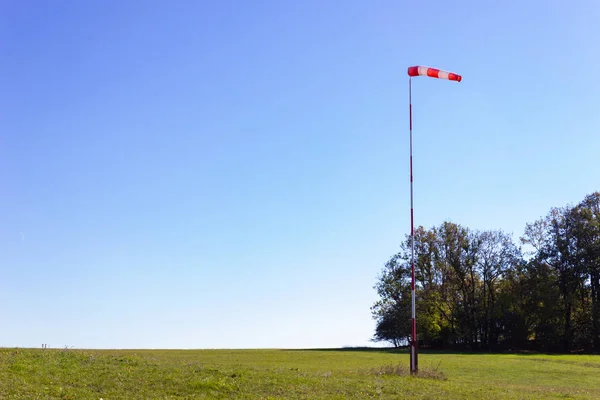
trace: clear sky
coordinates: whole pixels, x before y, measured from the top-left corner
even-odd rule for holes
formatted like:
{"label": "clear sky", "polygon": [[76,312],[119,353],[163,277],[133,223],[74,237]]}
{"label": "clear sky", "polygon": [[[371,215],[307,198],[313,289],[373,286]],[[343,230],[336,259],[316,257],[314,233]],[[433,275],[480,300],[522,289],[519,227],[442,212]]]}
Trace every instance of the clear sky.
{"label": "clear sky", "polygon": [[65,346],[101,348],[176,348],[321,347],[368,345],[375,327],[369,309],[377,297],[373,287],[382,268],[409,230],[408,117],[408,65],[429,65],[464,75],[461,83],[424,78],[413,79],[415,208],[416,224],[430,227],[448,220],[476,229],[501,229],[519,238],[526,224],[546,214],[551,207],[575,203],[600,187],[600,2],[586,1],[282,1],[6,1],[0,5],[0,346]]}

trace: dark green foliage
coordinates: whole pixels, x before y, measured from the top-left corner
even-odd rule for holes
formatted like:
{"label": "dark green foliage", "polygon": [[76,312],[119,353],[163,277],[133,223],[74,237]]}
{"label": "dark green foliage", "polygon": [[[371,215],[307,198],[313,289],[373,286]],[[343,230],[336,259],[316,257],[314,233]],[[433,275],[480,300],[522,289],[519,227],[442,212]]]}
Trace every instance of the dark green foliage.
{"label": "dark green foliage", "polygon": [[[527,225],[521,243],[531,250],[525,256],[508,235],[500,231],[474,231],[457,224],[446,222],[429,230],[419,227],[415,232],[415,263],[417,287],[417,322],[420,345],[435,347],[460,347],[478,350],[525,349],[551,351],[575,351],[600,352],[600,193],[596,192],[588,196],[575,207],[553,208],[546,217]],[[405,344],[410,332],[410,237],[407,237],[399,252],[386,265],[376,287],[381,299],[371,308],[377,324],[374,340]]]}
{"label": "dark green foliage", "polygon": [[410,305],[410,269],[407,269],[405,260],[400,259],[400,256],[395,256],[387,263],[376,287],[381,300],[375,303],[371,309],[374,317],[377,319],[377,325],[374,337],[374,341],[388,341],[396,347],[403,345],[409,339],[411,326],[410,320],[411,316]]}

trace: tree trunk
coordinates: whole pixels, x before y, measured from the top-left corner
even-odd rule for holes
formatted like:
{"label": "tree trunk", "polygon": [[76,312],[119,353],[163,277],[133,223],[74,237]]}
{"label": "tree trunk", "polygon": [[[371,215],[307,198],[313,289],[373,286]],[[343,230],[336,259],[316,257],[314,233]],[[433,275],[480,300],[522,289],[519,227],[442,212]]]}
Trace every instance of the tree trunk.
{"label": "tree trunk", "polygon": [[488,313],[489,306],[489,302],[486,296],[487,279],[484,274],[483,291],[482,299],[483,303],[484,311],[483,332],[482,345],[484,348],[487,347],[489,348],[489,311]]}
{"label": "tree trunk", "polygon": [[564,352],[569,352],[571,343],[571,322],[572,306],[570,300],[566,305],[565,314],[564,329],[563,344],[563,348]]}
{"label": "tree trunk", "polygon": [[591,275],[591,291],[592,309],[591,311],[593,335],[592,340],[593,344],[593,348],[595,352],[600,352],[600,274],[593,272]]}

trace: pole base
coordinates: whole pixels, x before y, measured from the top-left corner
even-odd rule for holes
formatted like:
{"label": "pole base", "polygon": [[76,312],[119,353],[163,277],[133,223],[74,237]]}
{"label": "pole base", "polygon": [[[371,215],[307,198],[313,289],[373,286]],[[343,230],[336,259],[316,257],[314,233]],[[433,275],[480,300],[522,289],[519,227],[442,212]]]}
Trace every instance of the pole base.
{"label": "pole base", "polygon": [[414,375],[418,373],[418,346],[416,341],[411,341],[410,350],[410,371],[411,375]]}

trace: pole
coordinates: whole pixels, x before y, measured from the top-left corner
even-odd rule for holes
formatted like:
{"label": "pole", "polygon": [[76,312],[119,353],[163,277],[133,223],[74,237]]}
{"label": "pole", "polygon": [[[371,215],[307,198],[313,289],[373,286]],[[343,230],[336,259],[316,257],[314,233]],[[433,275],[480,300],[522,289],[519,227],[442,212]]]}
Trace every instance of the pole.
{"label": "pole", "polygon": [[412,375],[418,373],[418,352],[417,345],[416,322],[416,313],[415,280],[414,246],[414,216],[413,193],[413,145],[412,122],[412,78],[409,78],[409,105],[410,127],[410,203],[411,235],[410,233],[411,241],[411,300],[412,307],[410,357],[410,371]]}

